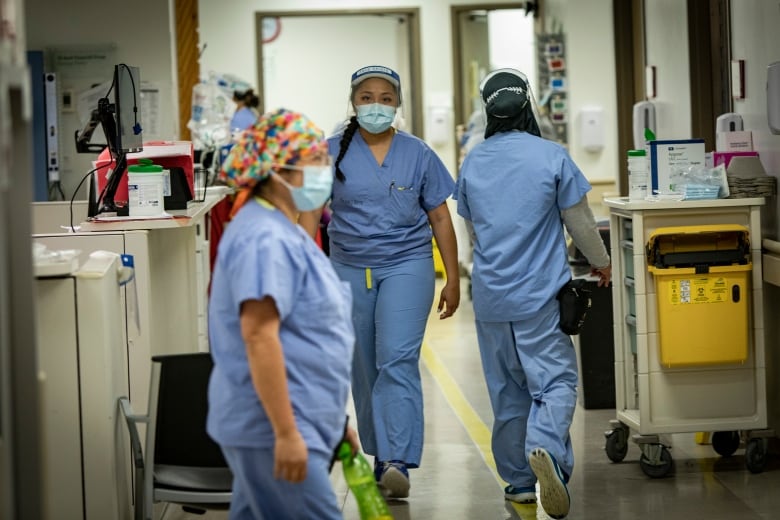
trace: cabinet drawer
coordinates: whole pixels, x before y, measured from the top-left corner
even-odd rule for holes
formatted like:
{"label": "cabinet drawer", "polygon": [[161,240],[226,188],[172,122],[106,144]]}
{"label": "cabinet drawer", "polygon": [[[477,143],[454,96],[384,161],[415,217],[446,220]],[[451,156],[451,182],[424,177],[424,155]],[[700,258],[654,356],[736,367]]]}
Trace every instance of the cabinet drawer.
{"label": "cabinet drawer", "polygon": [[624,275],[633,279],[635,275],[634,270],[634,255],[633,242],[630,240],[620,240],[621,255],[621,259]]}
{"label": "cabinet drawer", "polygon": [[636,306],[635,283],[634,278],[626,276],[623,281],[626,292],[626,297],[628,308],[629,314],[636,317]]}
{"label": "cabinet drawer", "polygon": [[632,355],[637,353],[637,336],[636,319],[636,315],[630,314],[625,316],[625,321],[627,328],[627,335],[630,342]]}

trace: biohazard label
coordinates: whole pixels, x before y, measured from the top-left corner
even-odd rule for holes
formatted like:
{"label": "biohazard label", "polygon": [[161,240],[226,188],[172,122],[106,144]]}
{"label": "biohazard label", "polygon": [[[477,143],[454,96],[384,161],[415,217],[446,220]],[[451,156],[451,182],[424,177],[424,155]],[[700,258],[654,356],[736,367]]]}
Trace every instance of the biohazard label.
{"label": "biohazard label", "polygon": [[722,277],[700,277],[698,278],[673,280],[669,282],[669,301],[672,305],[710,303],[720,303],[728,301],[728,284],[726,278]]}

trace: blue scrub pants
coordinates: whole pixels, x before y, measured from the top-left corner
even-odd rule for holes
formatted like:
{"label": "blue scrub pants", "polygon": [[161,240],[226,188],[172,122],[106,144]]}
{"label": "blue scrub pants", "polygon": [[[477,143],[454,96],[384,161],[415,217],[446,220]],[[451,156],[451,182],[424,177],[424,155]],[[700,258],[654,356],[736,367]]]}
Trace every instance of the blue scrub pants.
{"label": "blue scrub pants", "polygon": [[404,461],[409,468],[418,467],[421,459],[424,433],[423,402],[419,365],[419,357],[426,326],[433,302],[435,275],[432,258],[403,261],[394,266],[370,269],[370,276],[365,269],[332,262],[340,278],[350,284],[353,296],[353,320],[356,338],[352,375],[352,393],[356,410],[359,436],[363,450],[383,461],[394,460]]}
{"label": "blue scrub pants", "polygon": [[561,469],[568,475],[572,474],[574,459],[569,432],[576,404],[577,370],[576,354],[570,337],[560,330],[558,302],[552,299],[532,319],[510,322],[497,322],[475,321],[483,368],[494,416],[492,436],[492,449],[499,475],[508,483],[516,487],[532,486],[537,482],[528,462],[528,455],[533,448],[542,447],[555,457]]}
{"label": "blue scrub pants", "polygon": [[273,474],[274,462],[273,449],[242,448],[222,446],[222,450],[234,477],[229,515],[229,520],[308,520],[312,519],[337,520],[343,519],[329,476],[329,467],[332,454],[327,455],[312,451],[308,452],[307,477],[303,482],[297,483],[275,479]]}

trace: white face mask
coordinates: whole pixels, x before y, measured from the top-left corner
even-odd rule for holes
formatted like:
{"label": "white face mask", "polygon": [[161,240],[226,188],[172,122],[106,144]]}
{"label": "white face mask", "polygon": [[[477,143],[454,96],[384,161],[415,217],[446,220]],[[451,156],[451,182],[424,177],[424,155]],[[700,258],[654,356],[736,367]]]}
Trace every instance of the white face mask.
{"label": "white face mask", "polygon": [[303,185],[299,187],[292,186],[280,176],[278,176],[279,180],[288,188],[292,196],[294,204],[299,211],[310,211],[318,208],[324,205],[331,196],[333,181],[333,166],[329,164],[327,165],[308,165],[304,166],[286,165],[282,165],[283,168],[291,169],[295,169],[303,171]]}

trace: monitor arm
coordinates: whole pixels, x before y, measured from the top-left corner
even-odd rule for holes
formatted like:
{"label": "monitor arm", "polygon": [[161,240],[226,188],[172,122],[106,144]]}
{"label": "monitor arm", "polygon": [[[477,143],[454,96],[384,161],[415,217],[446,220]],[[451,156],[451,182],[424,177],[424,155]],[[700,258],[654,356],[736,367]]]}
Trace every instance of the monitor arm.
{"label": "monitor arm", "polygon": [[[115,106],[109,102],[109,98],[99,98],[98,107],[92,111],[90,120],[80,132],[76,131],[75,138],[77,153],[99,153],[108,147],[114,162],[114,172],[108,180],[97,201],[103,203],[97,213],[115,212],[120,215],[127,215],[127,208],[115,206],[114,197],[127,164],[126,154],[120,152],[117,145],[117,129],[114,117]],[[98,124],[101,125],[107,144],[93,144],[89,142]]]}
{"label": "monitor arm", "polygon": [[[90,119],[82,130],[75,132],[75,139],[76,149],[78,153],[100,153],[108,146],[111,150],[116,134],[116,125],[113,116],[113,105],[110,104],[108,98],[101,98],[98,102],[98,107],[92,111]],[[107,145],[90,143],[94,131],[100,123],[101,124],[107,143]],[[113,149],[111,154],[114,155]]]}

